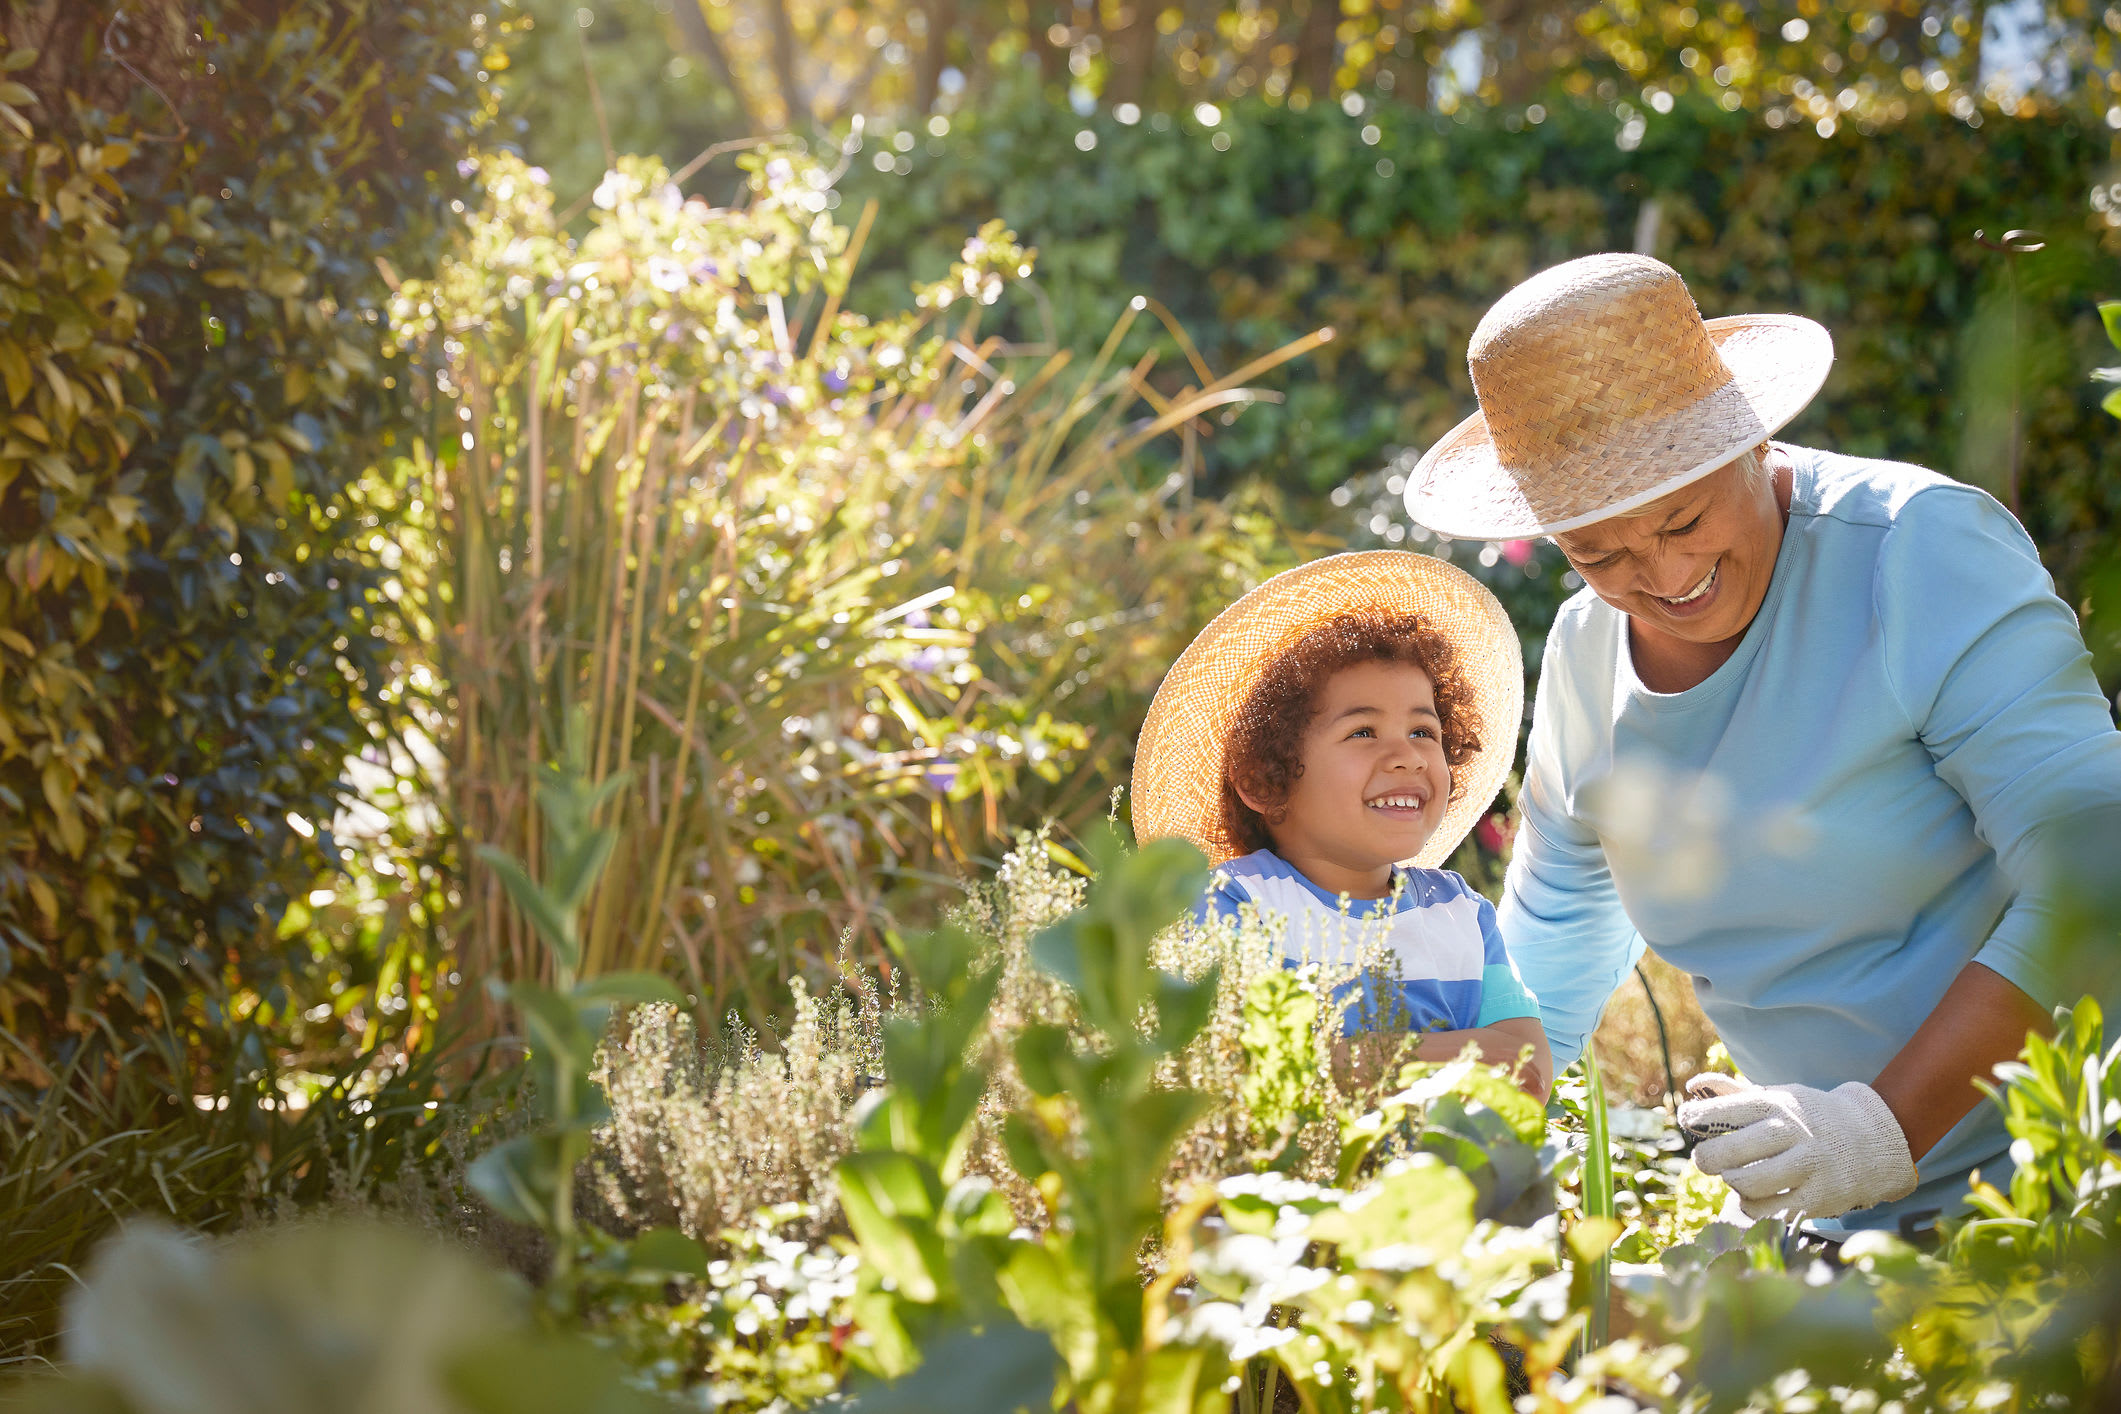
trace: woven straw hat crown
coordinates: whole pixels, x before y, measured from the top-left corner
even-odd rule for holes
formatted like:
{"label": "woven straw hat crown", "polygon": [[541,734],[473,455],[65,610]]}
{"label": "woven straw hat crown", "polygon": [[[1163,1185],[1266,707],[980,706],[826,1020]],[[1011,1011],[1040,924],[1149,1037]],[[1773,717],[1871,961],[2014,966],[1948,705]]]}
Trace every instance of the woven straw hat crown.
{"label": "woven straw hat crown", "polygon": [[1520,283],[1489,310],[1471,337],[1467,362],[1481,410],[1432,447],[1410,478],[1406,502],[1417,521],[1448,534],[1490,539],[1557,533],[1637,507],[1723,466],[1794,416],[1817,391],[1832,360],[1831,338],[1820,325],[1793,315],[1748,315],[1705,322],[1677,271],[1647,256],[1608,254],[1566,262]]}

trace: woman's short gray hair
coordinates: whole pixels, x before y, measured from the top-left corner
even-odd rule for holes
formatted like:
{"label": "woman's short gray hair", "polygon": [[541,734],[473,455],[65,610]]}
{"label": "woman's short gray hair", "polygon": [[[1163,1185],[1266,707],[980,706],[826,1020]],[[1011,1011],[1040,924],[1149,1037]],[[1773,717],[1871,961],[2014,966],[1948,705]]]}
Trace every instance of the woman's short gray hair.
{"label": "woman's short gray hair", "polygon": [[[1756,488],[1769,478],[1768,443],[1763,443],[1745,450],[1725,466],[1743,466],[1743,477],[1747,486]],[[1658,510],[1668,497],[1662,497],[1657,500],[1631,510],[1618,513],[1615,519],[1632,519],[1648,515]]]}

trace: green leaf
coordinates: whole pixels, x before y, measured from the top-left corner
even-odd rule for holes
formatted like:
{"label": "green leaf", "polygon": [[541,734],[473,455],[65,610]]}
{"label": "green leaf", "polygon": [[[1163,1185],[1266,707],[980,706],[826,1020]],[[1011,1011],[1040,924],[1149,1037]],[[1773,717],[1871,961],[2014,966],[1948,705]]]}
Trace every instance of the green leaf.
{"label": "green leaf", "polygon": [[503,1218],[541,1228],[550,1226],[560,1164],[565,1156],[561,1136],[547,1134],[518,1137],[482,1154],[466,1170],[466,1180],[474,1191]]}
{"label": "green leaf", "polygon": [[477,856],[499,875],[510,897],[563,967],[571,971],[579,967],[580,953],[573,916],[562,908],[529,876],[519,861],[493,846],[480,846]]}
{"label": "green leaf", "polygon": [[2108,300],[2098,302],[2097,308],[2109,341],[2115,348],[2121,348],[2121,300]]}
{"label": "green leaf", "polygon": [[1184,1048],[1203,1028],[1212,1014],[1219,986],[1220,968],[1215,966],[1199,979],[1190,982],[1167,973],[1157,973],[1155,990],[1158,1019],[1158,1043],[1166,1052],[1174,1053]]}
{"label": "green leaf", "polygon": [[2100,405],[2103,411],[2116,418],[2121,418],[2121,388],[2116,388],[2103,398]]}
{"label": "green leaf", "polygon": [[896,1285],[899,1296],[917,1303],[934,1303],[941,1293],[941,1278],[949,1266],[934,1222],[942,1188],[932,1169],[906,1154],[868,1151],[855,1153],[842,1160],[837,1169],[842,1206],[866,1264]]}
{"label": "green leaf", "polygon": [[658,1273],[704,1280],[708,1274],[707,1254],[699,1242],[675,1227],[655,1227],[639,1234],[627,1247],[627,1266],[634,1273]]}
{"label": "green leaf", "polygon": [[853,1414],[943,1414],[947,1411],[977,1411],[981,1414],[1013,1414],[1021,1410],[1046,1411],[1052,1407],[1059,1362],[1051,1337],[1013,1322],[1001,1321],[976,1332],[957,1331],[929,1344],[922,1364],[910,1374],[888,1385],[868,1383],[858,1386],[849,1407]]}
{"label": "green leaf", "polygon": [[520,981],[510,987],[508,995],[523,1016],[533,1049],[543,1048],[572,1067],[586,1072],[593,1062],[597,1036],[584,1023],[581,1015],[569,999],[539,984]]}
{"label": "green leaf", "polygon": [[443,1384],[470,1414],[667,1414],[679,1406],[630,1384],[627,1369],[617,1356],[578,1338],[525,1334],[482,1344],[447,1361]]}
{"label": "green leaf", "polygon": [[1363,1202],[1327,1210],[1312,1221],[1308,1231],[1313,1240],[1336,1243],[1358,1258],[1386,1247],[1406,1246],[1421,1249],[1435,1262],[1457,1253],[1474,1226],[1475,1188],[1463,1173],[1426,1153],[1395,1163],[1366,1191]]}
{"label": "green leaf", "polygon": [[556,910],[571,916],[581,907],[608,862],[617,842],[618,831],[607,828],[591,830],[554,858],[548,870],[544,890]]}

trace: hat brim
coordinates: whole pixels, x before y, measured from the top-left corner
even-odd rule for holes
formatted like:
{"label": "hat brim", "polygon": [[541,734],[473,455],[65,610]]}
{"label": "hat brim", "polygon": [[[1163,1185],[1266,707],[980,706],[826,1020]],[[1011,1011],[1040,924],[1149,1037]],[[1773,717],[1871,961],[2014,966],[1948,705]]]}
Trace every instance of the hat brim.
{"label": "hat brim", "polygon": [[1480,412],[1466,419],[1428,450],[1409,477],[1404,501],[1414,522],[1446,536],[1484,541],[1560,534],[1641,507],[1718,470],[1786,424],[1816,396],[1834,362],[1831,334],[1816,321],[1792,315],[1743,315],[1705,321],[1705,327],[1732,376],[1726,385],[1671,417],[1631,423],[1596,445],[1572,448],[1531,476],[1520,478],[1502,461]]}
{"label": "hat brim", "polygon": [[1472,694],[1480,749],[1454,772],[1455,793],[1439,826],[1411,863],[1434,868],[1446,861],[1493,802],[1514,760],[1523,707],[1523,661],[1519,637],[1498,600],[1477,579],[1444,560],[1403,550],[1337,554],[1279,574],[1235,601],[1210,623],[1172,665],[1150,706],[1138,743],[1131,788],[1133,821],[1138,840],[1175,836],[1191,840],[1217,865],[1243,852],[1222,828],[1222,792],[1228,731],[1267,663],[1308,633],[1340,613],[1365,610],[1422,614],[1451,644]]}

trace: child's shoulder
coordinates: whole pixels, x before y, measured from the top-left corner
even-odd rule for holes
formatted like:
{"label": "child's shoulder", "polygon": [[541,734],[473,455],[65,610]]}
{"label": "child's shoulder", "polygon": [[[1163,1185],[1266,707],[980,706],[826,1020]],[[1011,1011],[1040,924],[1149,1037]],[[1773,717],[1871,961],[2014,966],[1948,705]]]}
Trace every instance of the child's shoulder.
{"label": "child's shoulder", "polygon": [[1447,869],[1399,866],[1397,871],[1405,881],[1401,907],[1431,907],[1467,901],[1477,905],[1485,899],[1456,872]]}
{"label": "child's shoulder", "polygon": [[1210,889],[1231,904],[1246,902],[1293,916],[1301,911],[1320,910],[1337,914],[1342,903],[1272,849],[1263,849],[1216,865],[1216,881]]}

